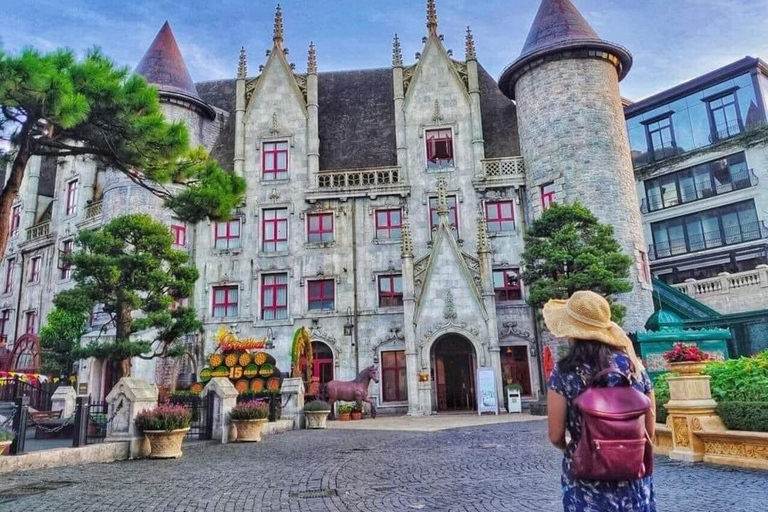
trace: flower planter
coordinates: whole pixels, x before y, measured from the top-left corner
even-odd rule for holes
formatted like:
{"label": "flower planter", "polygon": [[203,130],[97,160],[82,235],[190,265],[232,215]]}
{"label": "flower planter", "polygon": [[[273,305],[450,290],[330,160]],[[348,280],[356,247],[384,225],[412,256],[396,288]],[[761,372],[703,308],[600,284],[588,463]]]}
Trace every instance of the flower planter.
{"label": "flower planter", "polygon": [[675,363],[668,363],[669,369],[670,371],[675,372],[682,376],[691,376],[698,375],[702,374],[706,367],[706,362],[677,362]]}
{"label": "flower planter", "polygon": [[309,411],[305,412],[306,424],[306,428],[311,429],[326,429],[326,422],[327,418],[330,413],[330,410],[320,411]]}
{"label": "flower planter", "polygon": [[232,422],[235,426],[237,430],[237,442],[260,442],[262,439],[262,429],[264,424],[269,421],[266,419],[248,420],[232,420]]}
{"label": "flower planter", "polygon": [[350,421],[351,417],[351,413],[339,413],[338,416],[339,421]]}
{"label": "flower planter", "polygon": [[0,456],[6,455],[8,452],[12,443],[12,441],[8,440],[10,441],[0,441]]}
{"label": "flower planter", "polygon": [[144,431],[143,434],[149,440],[150,448],[149,458],[159,459],[178,458],[182,456],[182,445],[183,439],[189,430],[189,427],[170,431]]}
{"label": "flower planter", "polygon": [[354,420],[361,420],[362,418],[362,412],[352,412],[351,415],[351,419]]}

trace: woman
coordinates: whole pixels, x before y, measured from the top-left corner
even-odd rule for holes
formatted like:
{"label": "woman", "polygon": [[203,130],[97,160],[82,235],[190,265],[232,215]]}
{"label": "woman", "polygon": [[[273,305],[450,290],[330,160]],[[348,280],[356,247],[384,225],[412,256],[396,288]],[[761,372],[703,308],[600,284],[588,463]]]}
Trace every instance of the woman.
{"label": "woman", "polygon": [[[554,336],[568,339],[570,346],[568,354],[560,360],[551,373],[548,383],[549,438],[553,445],[564,452],[562,483],[564,511],[569,512],[656,512],[652,476],[636,480],[618,482],[577,480],[569,475],[572,456],[581,435],[581,413],[573,404],[574,399],[588,388],[593,376],[603,369],[614,367],[629,377],[634,388],[649,396],[652,404],[651,413],[646,415],[645,421],[648,434],[653,437],[655,424],[655,402],[652,383],[634,350],[631,341],[619,326],[611,321],[610,305],[603,297],[591,291],[581,291],[573,294],[568,301],[552,300],[545,305],[543,314],[548,329]],[[621,385],[622,378],[614,374],[605,378],[604,385],[611,387]],[[566,429],[571,439],[570,444],[566,440]]]}

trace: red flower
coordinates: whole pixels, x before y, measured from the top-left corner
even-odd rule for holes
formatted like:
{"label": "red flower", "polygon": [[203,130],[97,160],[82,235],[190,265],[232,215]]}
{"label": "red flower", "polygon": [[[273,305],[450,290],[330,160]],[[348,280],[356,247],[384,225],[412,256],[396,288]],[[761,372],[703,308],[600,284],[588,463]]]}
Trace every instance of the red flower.
{"label": "red flower", "polygon": [[687,345],[683,343],[676,343],[671,351],[665,352],[663,356],[665,360],[671,363],[684,362],[700,362],[712,359],[710,355],[701,351],[696,345]]}

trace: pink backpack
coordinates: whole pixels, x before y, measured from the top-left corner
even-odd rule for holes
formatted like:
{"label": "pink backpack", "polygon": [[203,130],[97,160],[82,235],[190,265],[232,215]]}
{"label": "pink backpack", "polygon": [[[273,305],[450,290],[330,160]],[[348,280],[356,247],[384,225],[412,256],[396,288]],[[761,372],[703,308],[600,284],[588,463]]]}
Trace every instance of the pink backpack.
{"label": "pink backpack", "polygon": [[[632,387],[629,377],[613,367],[597,373],[592,379],[591,386],[574,400],[574,404],[580,409],[582,417],[582,428],[581,437],[572,457],[571,476],[581,480],[610,481],[624,481],[635,480],[651,475],[653,471],[653,445],[645,427],[645,415],[651,413],[651,401],[649,397]],[[596,387],[595,384],[602,378],[611,374],[621,375],[624,385],[619,387]]]}

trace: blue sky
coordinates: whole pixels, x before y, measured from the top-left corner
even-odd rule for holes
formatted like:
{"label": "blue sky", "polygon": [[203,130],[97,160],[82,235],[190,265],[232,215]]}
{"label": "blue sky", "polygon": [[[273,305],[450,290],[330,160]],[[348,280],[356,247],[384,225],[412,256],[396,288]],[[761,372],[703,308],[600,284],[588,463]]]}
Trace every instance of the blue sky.
{"label": "blue sky", "polygon": [[[275,0],[0,0],[0,10],[3,14],[0,48],[13,53],[28,45],[47,51],[64,45],[81,52],[97,44],[118,63],[134,67],[164,21],[169,20],[195,81],[231,77],[235,75],[239,46],[246,45],[251,72],[264,62],[264,51],[270,47]],[[636,100],[748,55],[768,58],[768,41],[764,26],[768,13],[768,0],[573,0],[601,37],[627,46],[634,53],[635,67],[622,85],[622,95]],[[391,37],[396,31],[401,37],[406,61],[412,62],[425,34],[425,0],[282,0],[289,59],[296,63],[298,70],[305,70],[308,41],[316,42],[320,70],[381,67],[391,64]],[[496,77],[519,53],[540,0],[437,0],[440,32],[445,35],[445,45],[455,50],[456,57],[463,57],[463,35],[467,24],[472,26],[481,63]]]}

